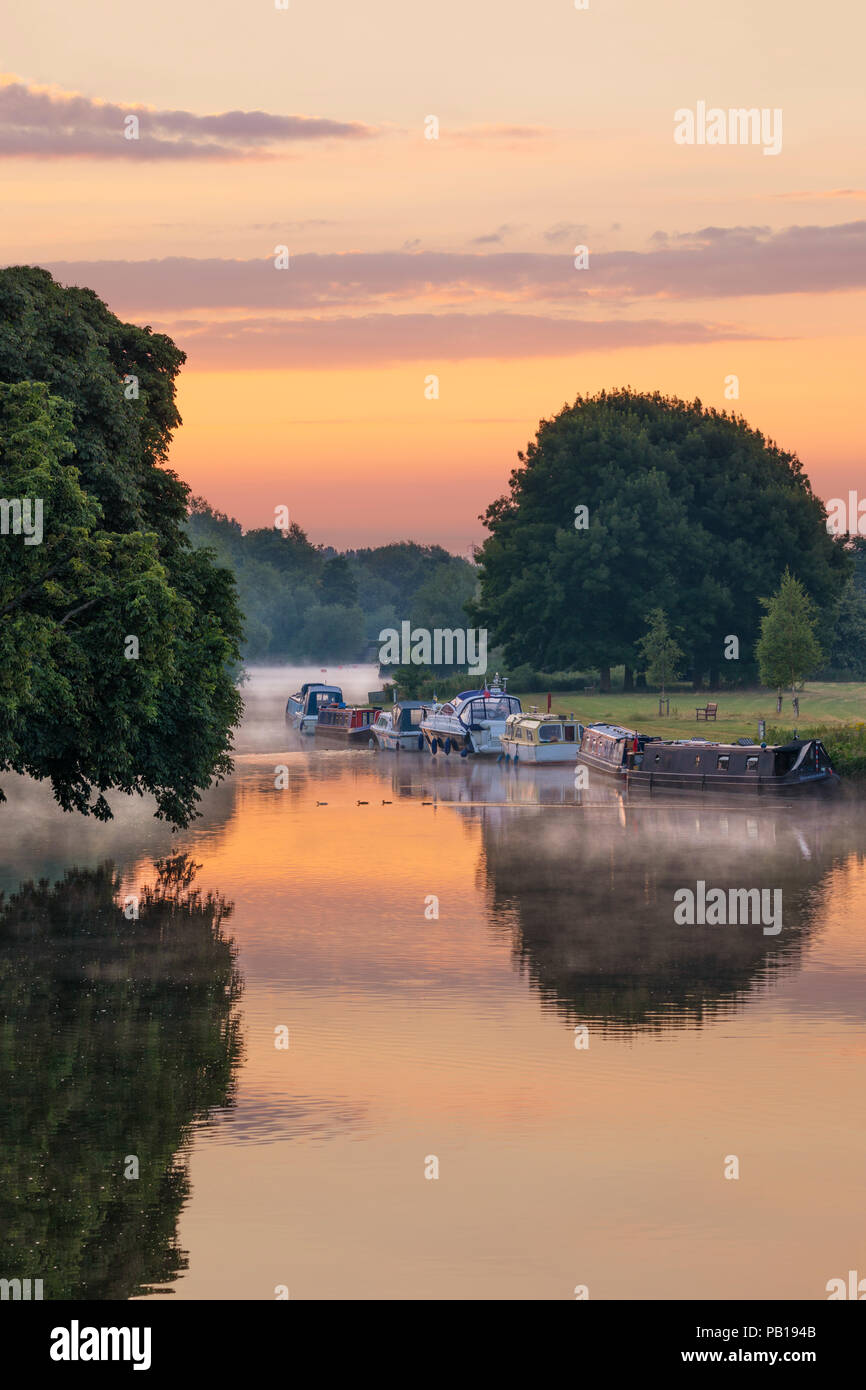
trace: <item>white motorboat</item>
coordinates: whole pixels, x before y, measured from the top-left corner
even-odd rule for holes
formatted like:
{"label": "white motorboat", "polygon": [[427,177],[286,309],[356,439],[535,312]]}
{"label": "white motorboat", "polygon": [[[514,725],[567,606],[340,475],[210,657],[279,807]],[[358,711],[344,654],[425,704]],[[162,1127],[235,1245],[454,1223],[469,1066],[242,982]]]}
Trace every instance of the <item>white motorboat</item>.
{"label": "white motorboat", "polygon": [[396,703],[380,712],[371,728],[372,742],[384,751],[415,750],[423,748],[424,738],[421,729],[422,719],[436,708],[431,702],[411,701],[407,700]]}
{"label": "white motorboat", "polygon": [[432,711],[421,723],[421,730],[427,747],[432,754],[455,752],[464,757],[473,754],[498,754],[502,751],[501,740],[509,716],[522,713],[519,698],[507,694],[504,681],[500,684],[498,673],[492,683],[482,689],[465,691]]}

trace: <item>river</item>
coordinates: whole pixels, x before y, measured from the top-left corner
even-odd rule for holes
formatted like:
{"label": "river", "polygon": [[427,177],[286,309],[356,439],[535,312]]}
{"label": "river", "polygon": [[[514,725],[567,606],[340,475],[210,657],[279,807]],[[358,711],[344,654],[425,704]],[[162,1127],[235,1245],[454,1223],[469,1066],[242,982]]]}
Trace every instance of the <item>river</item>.
{"label": "river", "polygon": [[[6,1241],[4,1277],[43,1278],[45,1298],[540,1299],[824,1299],[827,1280],[866,1268],[862,1197],[866,1141],[866,803],[850,797],[828,804],[623,798],[609,784],[577,791],[569,767],[519,768],[410,753],[330,750],[285,729],[284,701],[307,672],[262,667],[251,672],[233,777],[204,796],[201,819],[177,835],[152,818],[152,805],[117,796],[108,826],[62,814],[45,786],[6,777],[0,853],[0,1209]],[[673,895],[702,881],[708,886],[780,891],[782,926],[677,924]],[[353,698],[378,684],[373,668],[328,670]]]}

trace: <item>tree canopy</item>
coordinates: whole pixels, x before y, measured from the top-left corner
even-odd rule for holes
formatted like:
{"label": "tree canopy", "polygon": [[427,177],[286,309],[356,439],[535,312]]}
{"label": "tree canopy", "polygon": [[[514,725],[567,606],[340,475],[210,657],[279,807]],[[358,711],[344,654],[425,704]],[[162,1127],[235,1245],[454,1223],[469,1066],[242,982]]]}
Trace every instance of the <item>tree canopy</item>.
{"label": "tree canopy", "polygon": [[761,617],[760,597],[774,590],[788,565],[820,608],[836,604],[851,566],[843,546],[827,533],[825,506],[813,493],[801,463],[737,417],[672,398],[624,389],[576,399],[553,419],[543,421],[510,477],[510,492],[492,503],[482,518],[490,534],[481,549],[481,595],[474,618],[487,625],[513,665],[525,661],[548,670],[638,665],[638,645],[649,609],[662,608],[681,637],[687,664],[696,678],[722,666],[725,637],[737,634],[743,653],[753,652]]}
{"label": "tree canopy", "polygon": [[465,606],[477,586],[477,567],[437,546],[406,541],[339,554],[328,547],[312,545],[303,529],[295,522],[285,531],[261,529],[244,532],[239,522],[210,507],[203,498],[192,501],[188,525],[193,544],[210,548],[235,573],[246,630],[244,654],[249,660],[361,659],[366,642],[376,642],[382,629],[399,626],[403,620],[425,627],[461,628],[467,624]]}
{"label": "tree canopy", "polygon": [[185,357],[167,337],[120,322],[90,290],[60,287],[46,271],[24,267],[0,272],[0,489],[5,499],[40,504],[43,530],[37,544],[5,525],[0,548],[0,768],[50,780],[60,806],[107,820],[112,815],[105,793],[113,789],[155,796],[158,815],[180,826],[189,822],[203,789],[230,771],[231,731],[242,709],[235,682],[242,628],[231,575],[207,553],[191,548],[185,529],[187,486],[164,464],[172,432],[178,423],[173,383]]}
{"label": "tree canopy", "polygon": [[756,651],[762,682],[781,691],[786,686],[793,691],[821,664],[822,652],[815,633],[817,618],[814,606],[800,582],[786,569],[777,592],[772,597],[761,599],[765,614],[761,621],[761,632]]}

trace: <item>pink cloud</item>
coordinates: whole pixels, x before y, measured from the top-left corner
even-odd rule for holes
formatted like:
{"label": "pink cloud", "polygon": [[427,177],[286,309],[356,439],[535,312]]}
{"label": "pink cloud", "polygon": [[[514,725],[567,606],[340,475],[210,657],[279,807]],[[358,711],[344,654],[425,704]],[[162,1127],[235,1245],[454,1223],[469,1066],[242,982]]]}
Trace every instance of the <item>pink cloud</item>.
{"label": "pink cloud", "polygon": [[[367,138],[375,133],[372,128],[355,122],[342,122],[313,117],[278,115],[261,111],[230,111],[204,116],[182,110],[161,110],[133,103],[124,106],[57,89],[39,88],[8,77],[0,79],[0,157],[51,157],[134,158],[150,160],[231,160],[273,157],[289,145],[310,140]],[[125,120],[135,115],[139,126],[139,139],[124,139]]]}

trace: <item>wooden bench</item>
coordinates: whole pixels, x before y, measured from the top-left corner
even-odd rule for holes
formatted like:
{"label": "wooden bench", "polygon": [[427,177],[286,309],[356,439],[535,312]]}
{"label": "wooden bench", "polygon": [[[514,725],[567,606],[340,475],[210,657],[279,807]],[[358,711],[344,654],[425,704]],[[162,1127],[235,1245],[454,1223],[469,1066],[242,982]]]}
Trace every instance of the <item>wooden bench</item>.
{"label": "wooden bench", "polygon": [[717,717],[718,703],[709,703],[704,707],[696,707],[696,720],[699,721],[702,717],[706,722],[711,718],[714,722]]}

